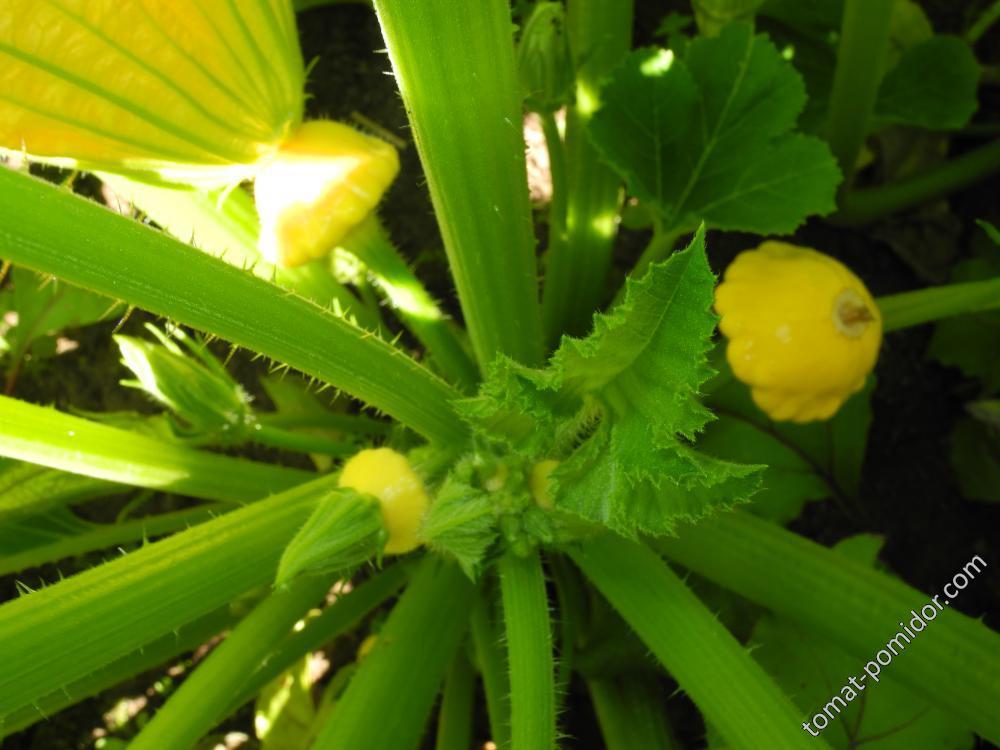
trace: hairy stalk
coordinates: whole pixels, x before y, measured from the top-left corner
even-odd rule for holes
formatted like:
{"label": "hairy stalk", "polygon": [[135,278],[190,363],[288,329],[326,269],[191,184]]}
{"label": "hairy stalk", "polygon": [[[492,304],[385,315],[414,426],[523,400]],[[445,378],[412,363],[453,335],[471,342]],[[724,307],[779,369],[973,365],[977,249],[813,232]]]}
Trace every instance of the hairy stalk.
{"label": "hairy stalk", "polygon": [[618,224],[622,192],[620,177],[604,163],[590,142],[586,131],[589,120],[598,107],[601,82],[630,50],[634,0],[570,0],[567,9],[567,29],[577,68],[576,101],[567,109],[565,145],[567,168],[567,209],[565,241],[552,243],[548,256],[543,302],[544,331],[548,343],[554,343],[562,333],[578,335],[586,332],[594,311],[602,305]]}
{"label": "hairy stalk", "polygon": [[[802,625],[806,629],[829,639],[859,659],[858,670],[900,629],[897,623],[930,602],[928,596],[883,573],[878,572],[774,524],[738,511],[714,516],[680,530],[678,536],[657,540],[661,550],[673,559],[709,579]],[[993,742],[1000,742],[1000,680],[1000,635],[978,621],[946,608],[906,649],[905,654],[891,663],[891,678],[965,722],[980,735]]]}
{"label": "hairy stalk", "polygon": [[265,661],[277,642],[290,632],[293,626],[328,591],[331,581],[324,577],[303,577],[294,582],[285,590],[274,591],[237,625],[220,645],[194,671],[145,726],[129,746],[131,750],[160,750],[165,747],[191,747],[215,725],[230,702],[232,693],[241,687],[247,674],[255,670]]}
{"label": "hairy stalk", "polygon": [[309,302],[175,240],[38,179],[3,169],[0,173],[0,244],[7,259],[40,272],[56,275],[82,287],[117,298],[219,336],[312,375],[388,413],[430,439],[453,443],[464,439],[467,429],[449,404],[458,393],[439,378],[388,343]]}
{"label": "hairy stalk", "polygon": [[332,276],[327,260],[319,260],[291,268],[283,268],[264,261],[258,251],[259,220],[250,195],[243,189],[206,191],[190,188],[157,186],[116,175],[100,173],[99,177],[120,197],[127,199],[151,219],[181,241],[186,242],[239,268],[250,268],[256,276],[296,293],[324,307],[335,305],[355,319],[359,326],[378,331],[380,319]]}
{"label": "hairy stalk", "polygon": [[505,668],[504,657],[499,629],[495,623],[493,601],[489,590],[480,591],[473,608],[470,626],[476,658],[481,675],[492,739],[500,750],[510,750],[510,713],[509,700],[510,690],[508,678]]}
{"label": "hairy stalk", "polygon": [[66,473],[29,463],[13,465],[0,471],[0,527],[5,527],[18,519],[97,498],[117,494],[127,490],[122,486],[87,477]]}
{"label": "hairy stalk", "polygon": [[894,0],[845,0],[839,46],[826,126],[826,138],[844,176],[842,189],[849,189],[853,176],[858,155],[868,130],[869,122],[881,81],[888,47],[889,24]]}
{"label": "hairy stalk", "polygon": [[1000,171],[1000,140],[995,140],[911,178],[895,183],[849,192],[842,196],[839,211],[828,219],[833,223],[848,226],[865,224],[894,213],[915,207],[973,185]]}
{"label": "hairy stalk", "polygon": [[376,0],[375,5],[395,75],[407,110],[424,169],[463,312],[480,368],[488,366],[500,352],[527,364],[537,364],[543,355],[532,220],[526,180],[521,104],[515,66],[510,9],[506,0],[420,0]]}
{"label": "hairy stalk", "polygon": [[30,705],[35,700],[57,690],[171,632],[183,624],[194,621],[247,591],[272,580],[283,548],[312,511],[319,497],[336,485],[336,477],[325,477],[224,515],[0,606],[0,705],[0,717]]}
{"label": "hairy stalk", "polygon": [[339,458],[343,458],[351,455],[358,450],[357,444],[349,441],[338,441],[320,436],[302,433],[262,424],[257,424],[249,434],[250,440],[254,443],[298,452],[323,454]]}
{"label": "hairy stalk", "polygon": [[887,332],[959,315],[1000,308],[1000,276],[989,280],[951,284],[881,297],[876,300],[883,319],[883,330]]}
{"label": "hairy stalk", "polygon": [[12,399],[0,395],[0,455],[120,484],[159,489],[209,500],[228,502],[249,502],[307,481],[315,475],[305,471],[229,457],[189,448]]}
{"label": "hairy stalk", "polygon": [[[11,554],[0,555],[0,576],[90,552],[138,542],[179,531],[209,520],[228,509],[223,505],[214,504],[205,506],[149,516],[129,521],[105,524],[88,524],[82,532],[78,526],[83,522],[71,517],[64,537],[60,532],[62,517],[48,518],[44,521],[46,530],[52,533],[54,541]],[[25,519],[25,535],[36,533],[40,522],[37,518]],[[18,530],[20,521],[4,522],[4,531]]]}
{"label": "hairy stalk", "polygon": [[249,679],[245,681],[236,697],[229,705],[223,715],[228,716],[256,696],[258,692],[310,652],[316,650],[353,628],[365,617],[399,591],[408,580],[412,566],[406,563],[397,563],[390,566],[359,585],[348,594],[340,596],[318,616],[308,619],[304,627],[287,636]]}
{"label": "hairy stalk", "polygon": [[350,233],[343,243],[343,247],[366,265],[374,280],[407,327],[424,346],[432,361],[448,380],[468,391],[480,380],[477,367],[460,339],[457,327],[441,309],[399,253],[380,224],[374,219],[369,219]]}
{"label": "hairy stalk", "polygon": [[360,415],[346,414],[322,410],[306,413],[261,413],[256,415],[256,421],[264,426],[286,429],[321,428],[345,432],[357,436],[387,436],[392,430],[391,423]]}
{"label": "hairy stalk", "polygon": [[749,750],[762,747],[815,749],[827,747],[826,743],[805,733],[800,727],[799,712],[771,679],[710,611],[662,561],[656,554],[643,545],[607,534],[584,543],[581,548],[569,550],[570,556],[604,596],[618,611],[692,699],[730,747]]}
{"label": "hairy stalk", "polygon": [[417,747],[436,696],[465,631],[475,589],[457,566],[430,556],[425,557],[409,585],[390,615],[372,652],[367,655],[321,731],[314,746],[314,750],[339,750],[343,748],[392,748],[396,750],[410,750]]}
{"label": "hairy stalk", "polygon": [[142,648],[118,659],[106,662],[79,679],[65,685],[61,688],[5,715],[0,723],[0,739],[23,729],[91,696],[97,695],[129,678],[153,668],[199,647],[214,636],[232,625],[238,618],[234,607],[225,605],[151,642],[144,644]]}
{"label": "hairy stalk", "polygon": [[679,750],[680,746],[671,732],[664,713],[665,700],[659,685],[654,678],[640,674],[629,674],[616,677],[591,678],[587,680],[587,687],[607,750]]}
{"label": "hairy stalk", "polygon": [[555,746],[556,732],[554,671],[552,639],[544,575],[538,552],[522,559],[509,551],[500,561],[499,566],[507,644],[511,702],[511,746],[513,750],[552,750]]}
{"label": "hairy stalk", "polygon": [[439,713],[435,750],[468,750],[472,745],[472,723],[474,711],[475,685],[475,673],[465,653],[460,648],[447,672]]}

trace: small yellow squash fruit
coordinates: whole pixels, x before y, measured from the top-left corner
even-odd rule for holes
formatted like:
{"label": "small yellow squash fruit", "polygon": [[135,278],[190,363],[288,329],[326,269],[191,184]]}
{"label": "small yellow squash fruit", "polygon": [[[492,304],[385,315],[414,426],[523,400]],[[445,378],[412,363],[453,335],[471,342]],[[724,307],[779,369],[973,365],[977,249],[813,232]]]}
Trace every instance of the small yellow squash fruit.
{"label": "small yellow squash fruit", "polygon": [[389,448],[363,449],[345,463],[340,476],[339,486],[353,489],[361,493],[371,495],[379,500],[383,521],[389,536],[384,552],[388,554],[402,554],[419,547],[418,533],[422,520],[429,506],[429,500],[422,481],[413,469],[405,456]]}
{"label": "small yellow squash fruit", "polygon": [[878,356],[883,324],[877,305],[864,285],[844,264],[815,250],[776,241],[766,241],[756,249],[741,253],[728,268],[715,294],[715,309],[721,317],[719,328],[728,340],[727,359],[736,377],[750,386],[755,403],[774,420],[802,422],[829,419],[851,395],[861,389]]}
{"label": "small yellow squash fruit", "polygon": [[399,159],[395,148],[381,139],[362,133],[343,123],[319,120],[303,123],[258,170],[255,183],[255,200],[260,220],[259,250],[267,261],[284,266],[293,266],[323,257],[348,233],[365,219],[391,184],[399,170]]}
{"label": "small yellow squash fruit", "polygon": [[553,459],[545,459],[533,465],[529,475],[529,488],[533,498],[539,507],[549,510],[554,507],[554,500],[552,496],[551,475],[560,462]]}

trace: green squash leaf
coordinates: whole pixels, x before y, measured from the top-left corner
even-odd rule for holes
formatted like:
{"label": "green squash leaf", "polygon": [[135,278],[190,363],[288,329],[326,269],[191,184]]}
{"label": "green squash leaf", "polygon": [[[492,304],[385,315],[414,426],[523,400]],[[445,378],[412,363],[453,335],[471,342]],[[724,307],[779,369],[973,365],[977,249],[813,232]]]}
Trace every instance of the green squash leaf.
{"label": "green squash leaf", "polygon": [[791,132],[807,98],[802,79],[766,37],[754,35],[747,24],[731,24],[716,37],[696,39],[688,45],[682,60],[664,49],[644,49],[632,53],[601,93],[603,105],[594,116],[589,129],[593,140],[611,164],[623,175],[633,195],[657,208],[666,227],[694,226],[701,220],[714,228],[771,233],[791,233],[808,215],[829,213],[835,206],[835,192],[841,176],[828,147],[819,139]]}
{"label": "green squash leaf", "polygon": [[504,361],[498,363],[478,397],[465,403],[464,413],[480,434],[505,430],[511,444],[531,455],[562,460],[551,476],[556,507],[624,534],[671,532],[677,520],[696,518],[745,499],[756,490],[759,468],[712,458],[696,449],[695,440],[712,415],[699,401],[699,388],[713,373],[706,358],[716,319],[711,309],[715,279],[705,258],[704,227],[696,235],[689,248],[654,266],[640,282],[630,281],[624,302],[607,315],[597,314],[592,334],[583,340],[565,337],[546,370],[533,370]]}
{"label": "green squash leaf", "polygon": [[889,124],[901,124],[930,129],[945,130],[962,128],[969,121],[976,109],[980,69],[970,46],[963,40],[955,36],[937,35],[905,50],[896,66],[887,73],[880,86],[874,114],[875,124],[879,127]]}
{"label": "green squash leaf", "polygon": [[762,476],[762,488],[754,497],[749,511],[783,524],[797,517],[805,503],[832,497],[843,503],[857,497],[871,417],[870,399],[875,385],[874,377],[870,377],[864,389],[850,398],[831,420],[806,424],[774,422],[754,404],[748,387],[734,378],[720,347],[716,350],[713,365],[719,372],[705,387],[707,394],[706,401],[718,418],[707,426],[698,445],[703,451],[729,460],[762,464],[767,466]]}

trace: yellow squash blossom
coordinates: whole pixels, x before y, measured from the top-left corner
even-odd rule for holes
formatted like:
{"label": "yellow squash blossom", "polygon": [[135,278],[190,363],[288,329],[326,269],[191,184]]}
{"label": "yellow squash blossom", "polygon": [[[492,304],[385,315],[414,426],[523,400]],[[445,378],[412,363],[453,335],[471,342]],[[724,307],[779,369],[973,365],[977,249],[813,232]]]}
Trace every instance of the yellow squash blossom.
{"label": "yellow squash blossom", "polygon": [[[0,14],[0,151],[23,153],[35,160],[73,168],[121,174],[148,181],[178,182],[217,187],[255,178],[264,169],[279,173],[286,158],[300,166],[305,75],[291,0],[4,0]],[[285,190],[297,213],[345,209],[355,217],[364,203],[370,211],[392,178],[386,179],[386,145],[344,126],[324,130],[327,142],[312,141],[311,150],[325,157],[325,185],[309,196]],[[270,261],[292,266],[325,252],[341,237],[329,231],[302,246],[300,240],[261,243]],[[372,159],[366,149],[375,151],[377,179],[365,181],[364,198],[335,199],[335,191],[358,193],[352,182]],[[318,222],[320,228],[345,230],[357,223],[344,218]],[[287,208],[277,204],[270,189],[267,216],[283,215]],[[350,148],[353,169],[345,169],[341,157]],[[312,184],[322,180],[319,167],[313,170]]]}
{"label": "yellow squash blossom", "polygon": [[757,249],[741,253],[727,269],[715,297],[715,307],[720,316],[720,330],[728,338],[727,359],[736,377],[750,386],[755,403],[774,420],[804,422],[830,418],[851,395],[861,389],[877,358],[883,328],[878,308],[862,281],[840,262],[815,250],[775,241],[766,241]]}

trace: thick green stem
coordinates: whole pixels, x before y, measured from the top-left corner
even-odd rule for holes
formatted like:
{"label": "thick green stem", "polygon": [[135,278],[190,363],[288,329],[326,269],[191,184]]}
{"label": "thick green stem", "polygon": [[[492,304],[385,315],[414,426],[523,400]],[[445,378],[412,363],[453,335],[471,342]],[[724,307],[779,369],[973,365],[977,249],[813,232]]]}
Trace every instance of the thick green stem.
{"label": "thick green stem", "polygon": [[367,266],[377,285],[409,329],[426,348],[431,359],[449,380],[464,389],[472,388],[480,380],[477,368],[459,337],[457,327],[440,308],[397,250],[380,224],[374,219],[369,219],[349,234],[342,246]]}
{"label": "thick green stem", "polygon": [[0,527],[6,526],[21,518],[46,512],[54,508],[66,506],[127,491],[124,487],[88,477],[58,471],[29,463],[13,465],[0,471]]}
{"label": "thick green stem", "polygon": [[396,593],[408,580],[412,566],[406,563],[398,563],[390,566],[354,589],[348,594],[338,597],[336,601],[316,617],[308,619],[304,627],[288,636],[249,679],[245,681],[236,697],[223,714],[227,716],[249,701],[266,685],[291,667],[308,653],[316,650],[354,627],[366,616]]}
{"label": "thick green stem", "polygon": [[305,577],[296,581],[288,589],[275,591],[262,602],[235,627],[223,642],[192,673],[129,745],[130,750],[156,750],[191,747],[216,724],[231,700],[232,693],[241,687],[247,675],[257,669],[282,638],[290,632],[293,625],[328,592],[331,581],[324,577]]}
{"label": "thick green stem", "polygon": [[439,712],[435,750],[468,750],[472,745],[472,724],[474,709],[475,687],[475,673],[465,653],[460,649],[453,660],[445,679],[445,684]]}
{"label": "thick green stem", "polygon": [[600,87],[603,80],[630,50],[634,0],[570,0],[567,10],[567,28],[577,68],[576,102],[567,108],[565,142],[567,166],[567,212],[565,241],[554,243],[549,250],[543,300],[544,329],[547,342],[554,343],[562,333],[578,335],[587,331],[594,312],[603,303],[614,241],[617,233],[622,194],[620,177],[605,164],[591,143],[586,132],[589,120],[600,105]]}
{"label": "thick green stem", "polygon": [[69,683],[53,693],[35,699],[31,705],[26,705],[4,716],[0,726],[0,739],[42,720],[50,719],[58,711],[119,684],[129,678],[142,673],[197,648],[238,620],[233,607],[226,605],[145,645],[141,649],[115,660],[103,664],[79,679]]}
{"label": "thick green stem", "polygon": [[99,177],[120,196],[126,198],[151,219],[181,241],[186,242],[239,268],[250,268],[255,275],[309,299],[326,308],[335,304],[355,318],[359,325],[370,330],[378,330],[379,319],[331,274],[328,261],[321,260],[290,268],[283,268],[263,261],[258,250],[259,220],[250,195],[243,189],[206,191],[190,188],[158,186],[133,180],[122,176],[100,173]]}
{"label": "thick green stem", "polygon": [[551,629],[545,583],[540,557],[537,552],[524,559],[509,551],[499,563],[510,677],[512,750],[551,750],[555,747],[556,731],[553,652]]}
{"label": "thick green stem", "polygon": [[510,9],[506,0],[376,0],[375,5],[392,64],[419,150],[467,327],[481,368],[490,364],[500,352],[527,364],[537,364],[543,355],[532,220],[526,178],[521,103],[515,65]]}
{"label": "thick green stem", "polygon": [[955,191],[969,187],[1000,171],[1000,140],[996,140],[944,163],[912,178],[899,182],[846,193],[842,197],[839,212],[828,219],[833,223],[848,226],[868,223],[890,214],[911,208],[946,196]]}
{"label": "thick green stem", "polygon": [[287,364],[343,390],[397,418],[428,438],[445,442],[462,441],[468,430],[449,404],[458,393],[439,378],[388,343],[321,308],[163,234],[125,218],[51,184],[8,170],[0,170],[0,246],[9,260],[201,329]]}
{"label": "thick green stem", "polygon": [[348,748],[391,748],[395,750],[412,750],[419,745],[425,724],[448,667],[466,629],[475,588],[457,566],[432,557],[426,557],[389,617],[373,650],[365,658],[316,740],[313,750],[340,750]]}
{"label": "thick green stem", "polygon": [[325,477],[224,515],[0,606],[0,717],[30,705],[32,701],[53,692],[171,632],[183,624],[194,621],[240,595],[272,580],[283,548],[313,510],[316,501],[335,485],[336,477]]}
{"label": "thick green stem", "polygon": [[477,661],[481,674],[492,739],[500,750],[510,750],[510,718],[509,699],[510,689],[505,666],[500,631],[495,622],[493,602],[488,590],[480,592],[473,609],[470,626]]}
{"label": "thick green stem", "polygon": [[262,424],[257,424],[249,434],[251,441],[255,443],[292,451],[330,455],[334,457],[343,458],[351,455],[358,450],[358,446],[354,443],[346,441],[338,441],[320,436],[302,433]]}
{"label": "thick green stem", "polygon": [[728,745],[734,749],[781,748],[800,748],[807,750],[827,747],[826,742],[808,735],[801,727],[800,713],[744,648],[719,622],[711,612],[659,558],[644,545],[606,534],[568,552],[579,567],[629,624],[718,730]]}
{"label": "thick green stem", "polygon": [[664,713],[665,700],[656,679],[639,674],[616,677],[594,678],[587,679],[587,686],[601,729],[601,733],[607,750],[679,750],[680,746],[672,735]]}
{"label": "thick green stem", "polygon": [[174,492],[204,499],[228,502],[249,502],[307,481],[314,476],[310,472],[234,458],[197,450],[98,423],[0,395],[0,455],[112,482]]}
{"label": "thick green stem", "polygon": [[364,416],[320,410],[309,413],[261,413],[256,415],[256,421],[265,426],[286,429],[319,428],[340,431],[353,435],[387,436],[392,428],[391,423]]}
{"label": "thick green stem", "polygon": [[843,187],[849,188],[863,141],[868,131],[870,117],[875,104],[887,53],[890,18],[892,14],[893,0],[845,0],[840,39],[826,126],[826,138],[844,176]]}
{"label": "thick green stem", "polygon": [[[155,515],[129,521],[110,524],[94,524],[82,533],[75,526],[67,531],[68,535],[46,544],[42,544],[12,555],[0,554],[0,576],[89,552],[137,542],[179,531],[209,520],[227,508],[215,504],[212,505]],[[18,528],[18,521],[5,522],[5,529]],[[49,519],[50,524],[57,525],[59,520]]]}
{"label": "thick green stem", "polygon": [[985,311],[1000,307],[1000,276],[989,280],[953,284],[880,297],[876,300],[883,319],[883,330],[887,332],[963,314]]}
{"label": "thick green stem", "polygon": [[[677,537],[662,538],[657,544],[669,557],[711,580],[802,625],[808,631],[827,638],[858,658],[858,671],[901,630],[899,624],[930,603],[930,597],[885,574],[865,566],[776,525],[742,512],[718,515],[679,530]],[[884,673],[966,723],[991,742],[1000,742],[1000,679],[1000,636],[982,623],[946,607],[906,648]],[[942,571],[943,586],[955,571]]]}

